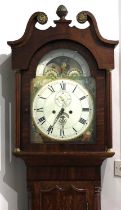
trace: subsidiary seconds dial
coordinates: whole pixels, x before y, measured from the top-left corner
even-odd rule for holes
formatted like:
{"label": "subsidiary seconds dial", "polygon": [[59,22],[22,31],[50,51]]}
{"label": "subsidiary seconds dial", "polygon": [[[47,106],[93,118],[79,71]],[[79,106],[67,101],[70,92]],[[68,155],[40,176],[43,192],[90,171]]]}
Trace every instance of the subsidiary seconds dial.
{"label": "subsidiary seconds dial", "polygon": [[90,125],[92,121],[94,109],[93,104],[93,100],[89,92],[81,85],[77,82],[67,79],[59,79],[51,82],[47,84],[43,87],[39,89],[39,90],[36,94],[33,100],[32,109],[32,115],[34,123],[39,132],[44,135],[49,136],[47,137],[56,141],[62,141],[75,139],[84,133]]}

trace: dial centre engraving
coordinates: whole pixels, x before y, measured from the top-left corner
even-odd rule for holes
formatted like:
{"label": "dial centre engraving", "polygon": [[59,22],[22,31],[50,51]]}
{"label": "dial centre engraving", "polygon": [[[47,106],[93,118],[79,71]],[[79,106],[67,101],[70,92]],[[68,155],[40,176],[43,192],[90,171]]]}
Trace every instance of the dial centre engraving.
{"label": "dial centre engraving", "polygon": [[70,105],[71,101],[71,97],[69,93],[65,91],[60,91],[62,92],[58,92],[55,97],[55,101],[58,106],[62,107],[66,107]]}

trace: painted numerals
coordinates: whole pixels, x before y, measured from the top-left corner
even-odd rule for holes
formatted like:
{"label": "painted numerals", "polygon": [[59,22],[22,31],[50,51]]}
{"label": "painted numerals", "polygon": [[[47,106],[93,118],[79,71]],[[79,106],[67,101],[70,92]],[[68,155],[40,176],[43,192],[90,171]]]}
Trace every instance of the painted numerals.
{"label": "painted numerals", "polygon": [[77,82],[67,79],[59,79],[51,82],[40,89],[35,96],[33,100],[32,109],[32,115],[34,123],[39,132],[51,139],[53,139],[57,141],[68,141],[76,138],[83,134],[90,125],[92,121],[92,119],[94,115],[94,111],[93,100],[91,96],[87,90]]}

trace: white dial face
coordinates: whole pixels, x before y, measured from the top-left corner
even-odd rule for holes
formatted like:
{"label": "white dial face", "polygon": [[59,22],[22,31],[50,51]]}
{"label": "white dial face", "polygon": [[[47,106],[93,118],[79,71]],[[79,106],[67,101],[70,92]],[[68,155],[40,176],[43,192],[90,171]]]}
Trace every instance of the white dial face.
{"label": "white dial face", "polygon": [[40,132],[52,139],[56,140],[60,140],[62,141],[75,139],[77,137],[83,134],[89,126],[92,120],[94,111],[93,102],[91,95],[89,93],[83,86],[76,82],[68,79],[58,79],[47,84],[38,91],[34,98],[32,108],[32,113],[35,126],[37,127]]}

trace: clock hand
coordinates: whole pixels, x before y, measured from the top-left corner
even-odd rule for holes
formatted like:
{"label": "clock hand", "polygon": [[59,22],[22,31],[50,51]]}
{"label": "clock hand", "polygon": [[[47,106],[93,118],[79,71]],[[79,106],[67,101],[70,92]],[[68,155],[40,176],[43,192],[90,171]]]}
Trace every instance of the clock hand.
{"label": "clock hand", "polygon": [[64,108],[61,108],[60,112],[58,114],[55,119],[52,126],[51,124],[47,130],[49,135],[50,131],[52,133],[53,132],[53,128],[59,118],[63,113],[64,112]]}
{"label": "clock hand", "polygon": [[63,113],[64,112],[64,108],[61,108],[60,112],[59,112],[54,121],[52,127],[54,126],[59,118]]}

